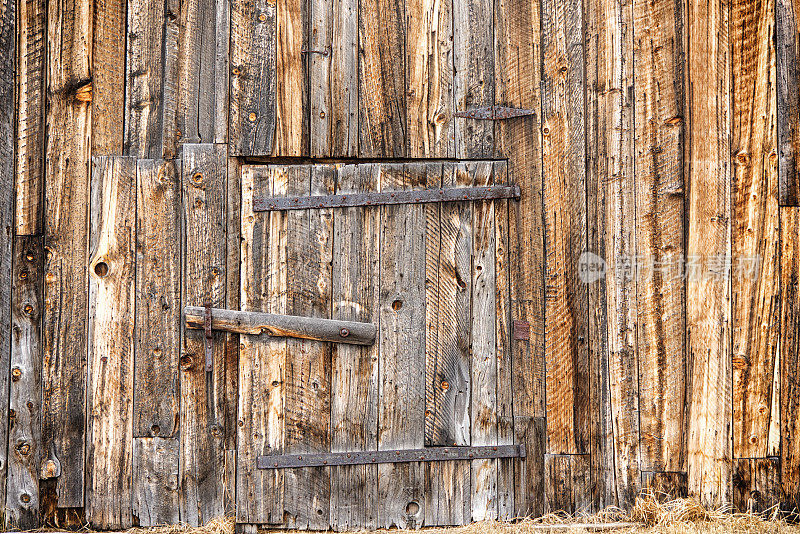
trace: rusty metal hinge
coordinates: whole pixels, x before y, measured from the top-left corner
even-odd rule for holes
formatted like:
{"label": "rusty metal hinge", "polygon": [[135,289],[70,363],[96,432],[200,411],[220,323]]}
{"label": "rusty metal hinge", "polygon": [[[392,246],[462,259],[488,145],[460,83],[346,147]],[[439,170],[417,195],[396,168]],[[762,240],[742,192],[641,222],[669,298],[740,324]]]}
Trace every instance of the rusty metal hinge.
{"label": "rusty metal hinge", "polygon": [[514,445],[450,447],[433,447],[420,449],[371,451],[360,451],[336,453],[302,454],[290,454],[259,456],[256,463],[258,469],[273,469],[303,467],[317,467],[351,465],[442,461],[505,458],[524,458],[526,454],[525,444]]}
{"label": "rusty metal hinge", "polygon": [[455,117],[476,119],[479,120],[500,120],[523,116],[536,115],[535,110],[492,105],[478,107],[467,110],[454,113]]}

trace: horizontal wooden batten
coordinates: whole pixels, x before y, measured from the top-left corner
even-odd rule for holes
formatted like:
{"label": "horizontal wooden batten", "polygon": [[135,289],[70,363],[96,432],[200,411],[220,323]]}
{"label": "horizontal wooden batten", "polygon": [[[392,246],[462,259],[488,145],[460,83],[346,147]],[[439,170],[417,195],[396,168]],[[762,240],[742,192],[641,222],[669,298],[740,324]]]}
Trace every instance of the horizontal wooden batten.
{"label": "horizontal wooden batten", "polygon": [[[255,335],[264,334],[277,337],[288,337],[360,345],[372,345],[375,340],[377,329],[374,324],[296,316],[212,308],[211,313],[211,329],[235,333]],[[188,306],[184,308],[186,327],[192,329],[205,329],[206,307]]]}
{"label": "horizontal wooden batten", "polygon": [[340,453],[270,455],[260,456],[257,461],[257,468],[262,469],[275,469],[286,468],[376,464],[465,460],[505,458],[524,458],[526,454],[525,445],[516,445],[468,447],[432,447],[419,449],[344,452]]}
{"label": "horizontal wooden batten", "polygon": [[450,202],[475,200],[480,201],[502,199],[519,199],[521,194],[519,185],[496,185],[490,186],[455,188],[438,188],[422,190],[407,190],[383,192],[373,192],[320,196],[271,197],[254,198],[253,205],[253,211],[273,211],[294,210],[314,208],[335,208],[369,206],[432,203]]}

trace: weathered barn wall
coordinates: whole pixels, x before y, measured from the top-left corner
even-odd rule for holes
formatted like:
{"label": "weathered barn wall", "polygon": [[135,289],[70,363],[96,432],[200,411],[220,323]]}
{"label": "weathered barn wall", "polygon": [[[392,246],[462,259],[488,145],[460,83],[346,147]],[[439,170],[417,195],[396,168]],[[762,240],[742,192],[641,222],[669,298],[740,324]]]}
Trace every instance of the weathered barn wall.
{"label": "weathered barn wall", "polygon": [[[265,286],[249,287],[269,278],[269,260],[249,279],[244,232],[266,224],[243,212],[243,165],[503,162],[520,199],[507,204],[506,309],[498,308],[490,435],[460,435],[459,446],[489,439],[527,445],[528,457],[497,461],[492,496],[475,499],[471,477],[482,470],[465,462],[409,470],[407,487],[420,490],[413,523],[403,513],[379,515],[394,496],[379,484],[366,509],[344,513],[340,500],[377,474],[343,469],[328,476],[327,523],[346,528],[386,520],[386,524],[460,522],[482,517],[487,503],[497,517],[628,506],[642,489],[698,496],[707,503],[758,509],[777,503],[800,508],[800,2],[754,0],[20,0],[0,3],[0,498],[7,527],[34,527],[44,520],[115,528],[181,521],[193,524],[236,512],[241,522],[327,527],[283,495],[283,485],[248,478],[274,423],[253,409],[258,378],[271,376],[251,335],[213,333],[213,371],[205,372],[203,332],[182,328],[181,310],[186,304],[230,309],[272,305]],[[429,267],[408,262],[427,283],[416,303],[423,350],[415,360],[427,410],[435,416],[423,425],[335,434],[339,410],[362,409],[361,401],[329,395],[314,405],[315,424],[327,430],[287,437],[326,451],[376,447],[384,430],[387,444],[449,445],[459,424],[473,425],[470,403],[455,403],[435,388],[482,374],[477,331],[487,327],[461,292],[487,257],[463,252],[456,232],[438,239],[436,314],[431,313]],[[478,120],[453,114],[491,104],[530,111],[516,118]],[[347,364],[316,351],[307,358],[326,373],[347,371]],[[366,263],[381,253],[368,247],[381,217],[348,235],[362,236]],[[379,356],[397,367],[405,346],[390,338]],[[466,221],[464,202],[437,210],[439,220]],[[346,251],[330,248],[331,262],[361,281],[358,266],[338,263]],[[488,205],[479,206],[467,227],[478,236]],[[300,299],[292,305],[297,314],[319,314],[318,306]],[[378,186],[344,179],[335,186],[352,191]],[[293,475],[289,497],[315,476]],[[606,269],[594,280],[584,269],[604,258]],[[524,335],[512,335],[511,320],[529,325]],[[487,391],[470,389],[471,403]]]}

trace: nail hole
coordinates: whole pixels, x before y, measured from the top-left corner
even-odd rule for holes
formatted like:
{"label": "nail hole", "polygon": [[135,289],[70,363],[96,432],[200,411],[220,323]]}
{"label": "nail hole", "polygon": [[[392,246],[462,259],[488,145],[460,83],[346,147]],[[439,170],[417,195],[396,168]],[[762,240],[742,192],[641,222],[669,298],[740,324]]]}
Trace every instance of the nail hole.
{"label": "nail hole", "polygon": [[395,300],[392,304],[392,309],[396,311],[401,309],[403,304],[401,300],[397,299],[399,300]]}
{"label": "nail hole", "polygon": [[160,432],[160,426],[156,424],[155,424],[151,426],[151,431],[153,435],[158,435]]}
{"label": "nail hole", "polygon": [[412,501],[407,504],[406,511],[408,515],[415,515],[419,512],[420,508],[419,504],[416,502]]}
{"label": "nail hole", "polygon": [[98,262],[95,266],[94,270],[97,275],[101,277],[103,277],[107,275],[109,269],[107,263],[103,262]]}

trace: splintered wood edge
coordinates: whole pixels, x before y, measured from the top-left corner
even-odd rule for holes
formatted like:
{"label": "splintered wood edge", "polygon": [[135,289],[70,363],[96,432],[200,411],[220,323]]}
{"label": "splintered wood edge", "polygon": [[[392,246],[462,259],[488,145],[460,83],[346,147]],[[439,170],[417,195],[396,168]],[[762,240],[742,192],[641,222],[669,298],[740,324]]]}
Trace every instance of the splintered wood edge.
{"label": "splintered wood edge", "polygon": [[[373,345],[378,330],[374,324],[326,319],[212,308],[212,329],[235,333],[255,335],[265,334],[277,337],[288,337],[312,340],[360,345]],[[205,323],[205,307],[187,306],[184,310],[186,328],[203,330]]]}

